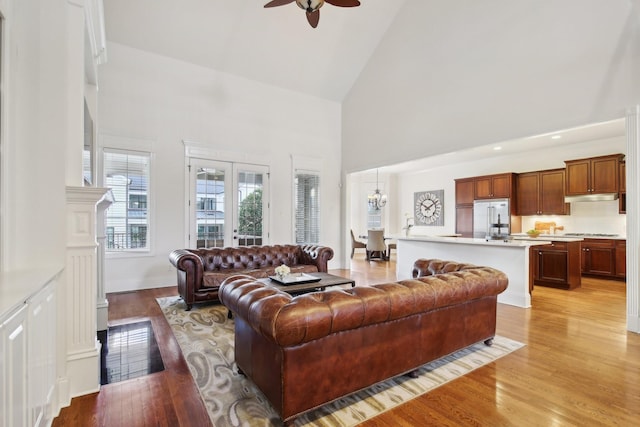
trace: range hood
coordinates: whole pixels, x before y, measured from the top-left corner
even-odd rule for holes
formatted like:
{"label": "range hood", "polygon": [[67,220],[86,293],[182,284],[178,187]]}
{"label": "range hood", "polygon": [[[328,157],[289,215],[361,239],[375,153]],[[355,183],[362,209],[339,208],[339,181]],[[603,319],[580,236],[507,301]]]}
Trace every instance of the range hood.
{"label": "range hood", "polygon": [[618,193],[602,193],[600,194],[594,194],[571,196],[565,196],[565,203],[577,202],[608,201],[618,200]]}

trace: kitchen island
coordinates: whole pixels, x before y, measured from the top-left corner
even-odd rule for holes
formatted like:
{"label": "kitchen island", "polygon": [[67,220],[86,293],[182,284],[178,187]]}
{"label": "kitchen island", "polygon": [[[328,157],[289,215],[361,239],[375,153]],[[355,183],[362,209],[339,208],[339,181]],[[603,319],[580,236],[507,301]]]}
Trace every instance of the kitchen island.
{"label": "kitchen island", "polygon": [[526,240],[489,240],[474,238],[431,236],[409,236],[407,237],[397,237],[397,276],[398,280],[410,279],[414,261],[420,258],[438,259],[469,263],[481,266],[493,267],[503,272],[508,276],[509,282],[508,288],[498,296],[498,302],[525,308],[531,307],[530,282],[530,247],[538,245],[549,245],[551,241],[534,239]]}

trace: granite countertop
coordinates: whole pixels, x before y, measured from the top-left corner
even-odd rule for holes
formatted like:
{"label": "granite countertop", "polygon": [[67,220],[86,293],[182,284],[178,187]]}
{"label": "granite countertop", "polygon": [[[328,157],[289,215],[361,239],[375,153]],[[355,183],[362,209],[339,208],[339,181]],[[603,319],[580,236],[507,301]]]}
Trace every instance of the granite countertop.
{"label": "granite countertop", "polygon": [[457,237],[449,235],[447,236],[437,236],[416,235],[412,236],[398,236],[397,240],[430,242],[439,243],[464,244],[469,245],[491,246],[514,247],[525,247],[550,244],[552,241],[539,238],[535,239],[529,238],[524,239],[498,240],[488,240],[480,238],[473,238]]}

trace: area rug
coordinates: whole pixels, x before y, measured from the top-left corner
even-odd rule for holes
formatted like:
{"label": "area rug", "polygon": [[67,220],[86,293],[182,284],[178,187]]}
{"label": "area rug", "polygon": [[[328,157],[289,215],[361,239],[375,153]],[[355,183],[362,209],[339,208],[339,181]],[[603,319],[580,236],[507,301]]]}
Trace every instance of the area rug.
{"label": "area rug", "polygon": [[[185,311],[186,306],[178,296],[157,299],[179,344],[200,392],[214,426],[218,427],[235,426],[260,426],[271,427],[282,426],[282,422],[259,389],[247,378],[238,374],[234,361],[234,325],[232,319],[227,319],[227,309],[220,305],[194,306],[191,311]],[[522,347],[521,343],[497,335],[491,347],[479,343],[423,366],[418,370],[419,377],[414,379],[404,376],[400,376],[375,385],[367,389],[319,408],[296,419],[295,426],[351,427],[404,403],[450,381],[500,358]]]}

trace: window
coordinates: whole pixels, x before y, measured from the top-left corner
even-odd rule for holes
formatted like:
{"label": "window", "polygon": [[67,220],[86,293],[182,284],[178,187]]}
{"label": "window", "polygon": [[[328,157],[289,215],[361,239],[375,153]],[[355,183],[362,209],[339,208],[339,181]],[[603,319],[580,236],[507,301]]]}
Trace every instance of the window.
{"label": "window", "polygon": [[149,250],[149,226],[148,203],[149,191],[150,157],[149,153],[118,150],[104,149],[104,185],[112,189],[115,201],[106,212],[106,250],[112,252],[134,250]]}
{"label": "window", "polygon": [[294,186],[295,222],[295,241],[297,244],[308,243],[319,243],[320,237],[320,229],[319,220],[320,216],[319,193],[319,184],[320,178],[317,173],[311,172],[296,171]]}
{"label": "window", "polygon": [[378,229],[382,228],[382,209],[373,207],[367,202],[367,229]]}

